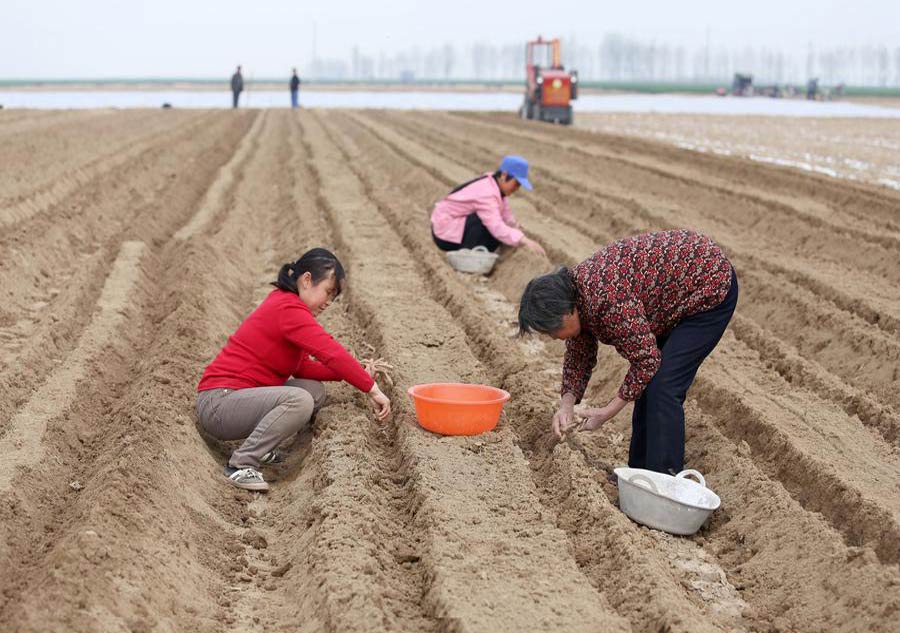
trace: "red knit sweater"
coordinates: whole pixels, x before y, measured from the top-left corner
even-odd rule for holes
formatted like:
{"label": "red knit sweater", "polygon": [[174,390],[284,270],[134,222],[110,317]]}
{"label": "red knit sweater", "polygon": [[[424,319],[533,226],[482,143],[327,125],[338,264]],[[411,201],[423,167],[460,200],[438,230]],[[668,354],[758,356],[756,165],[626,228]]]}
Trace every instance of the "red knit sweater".
{"label": "red knit sweater", "polygon": [[327,381],[344,380],[364,392],[369,392],[375,381],[357,361],[319,325],[311,311],[296,294],[276,289],[263,302],[240,326],[205,370],[198,386],[198,391],[220,388],[236,389],[282,385],[291,377]]}

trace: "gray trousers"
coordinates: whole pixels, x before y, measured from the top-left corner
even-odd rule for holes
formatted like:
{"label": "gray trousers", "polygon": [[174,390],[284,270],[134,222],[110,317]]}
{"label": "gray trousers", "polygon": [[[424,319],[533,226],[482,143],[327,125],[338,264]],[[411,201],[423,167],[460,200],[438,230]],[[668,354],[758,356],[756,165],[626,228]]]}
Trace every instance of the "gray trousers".
{"label": "gray trousers", "polygon": [[214,438],[227,441],[247,438],[232,454],[228,464],[234,468],[258,467],[261,457],[301,430],[324,403],[326,393],[324,385],[318,381],[299,379],[290,379],[281,387],[266,387],[238,389],[213,389],[199,392],[197,396],[196,409],[202,428]]}

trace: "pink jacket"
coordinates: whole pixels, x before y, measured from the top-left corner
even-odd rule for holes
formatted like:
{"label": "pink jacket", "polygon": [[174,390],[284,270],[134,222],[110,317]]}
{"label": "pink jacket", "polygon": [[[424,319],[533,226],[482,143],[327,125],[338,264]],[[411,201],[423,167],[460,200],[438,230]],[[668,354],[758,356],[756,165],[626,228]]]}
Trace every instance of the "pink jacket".
{"label": "pink jacket", "polygon": [[517,246],[525,234],[515,226],[517,222],[509,207],[507,199],[502,195],[495,179],[488,173],[441,200],[435,206],[431,216],[431,223],[435,236],[445,241],[458,244],[462,242],[466,218],[471,213],[477,213],[483,224],[498,241],[511,246]]}

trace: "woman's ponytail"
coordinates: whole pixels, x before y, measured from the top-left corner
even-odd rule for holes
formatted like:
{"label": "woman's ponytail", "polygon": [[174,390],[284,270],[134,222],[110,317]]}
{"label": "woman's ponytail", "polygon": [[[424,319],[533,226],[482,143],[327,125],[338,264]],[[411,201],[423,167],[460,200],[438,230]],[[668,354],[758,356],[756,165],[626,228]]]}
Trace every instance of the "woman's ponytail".
{"label": "woman's ponytail", "polygon": [[306,272],[310,272],[313,285],[317,284],[328,276],[333,274],[335,281],[335,296],[339,295],[342,288],[342,282],[345,277],[345,272],[340,262],[333,253],[323,248],[313,248],[305,253],[295,262],[286,264],[281,267],[276,281],[271,284],[277,288],[294,294],[298,294],[297,280]]}
{"label": "woman's ponytail", "polygon": [[290,292],[294,294],[298,294],[297,283],[297,278],[293,276],[293,264],[289,263],[282,266],[278,274],[277,280],[271,284],[284,291]]}

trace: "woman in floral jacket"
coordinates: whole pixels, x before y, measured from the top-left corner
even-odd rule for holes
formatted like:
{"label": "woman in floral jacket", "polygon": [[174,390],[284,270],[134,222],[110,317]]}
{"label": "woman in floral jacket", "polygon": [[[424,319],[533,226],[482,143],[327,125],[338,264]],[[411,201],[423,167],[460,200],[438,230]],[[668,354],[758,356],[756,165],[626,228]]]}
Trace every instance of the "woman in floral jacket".
{"label": "woman in floral jacket", "polygon": [[596,363],[599,342],[613,346],[631,365],[615,397],[605,407],[588,409],[580,429],[593,430],[616,415],[630,401],[634,401],[629,466],[663,472],[679,472],[684,466],[684,400],[700,364],[716,346],[732,316],[738,299],[738,284],[733,266],[712,239],[686,229],[637,235],[610,244],[576,266],[532,279],[523,293],[519,311],[520,334],[535,331],[566,342],[560,406],[552,421],[552,430],[560,437],[574,422],[574,405],[581,401]]}

